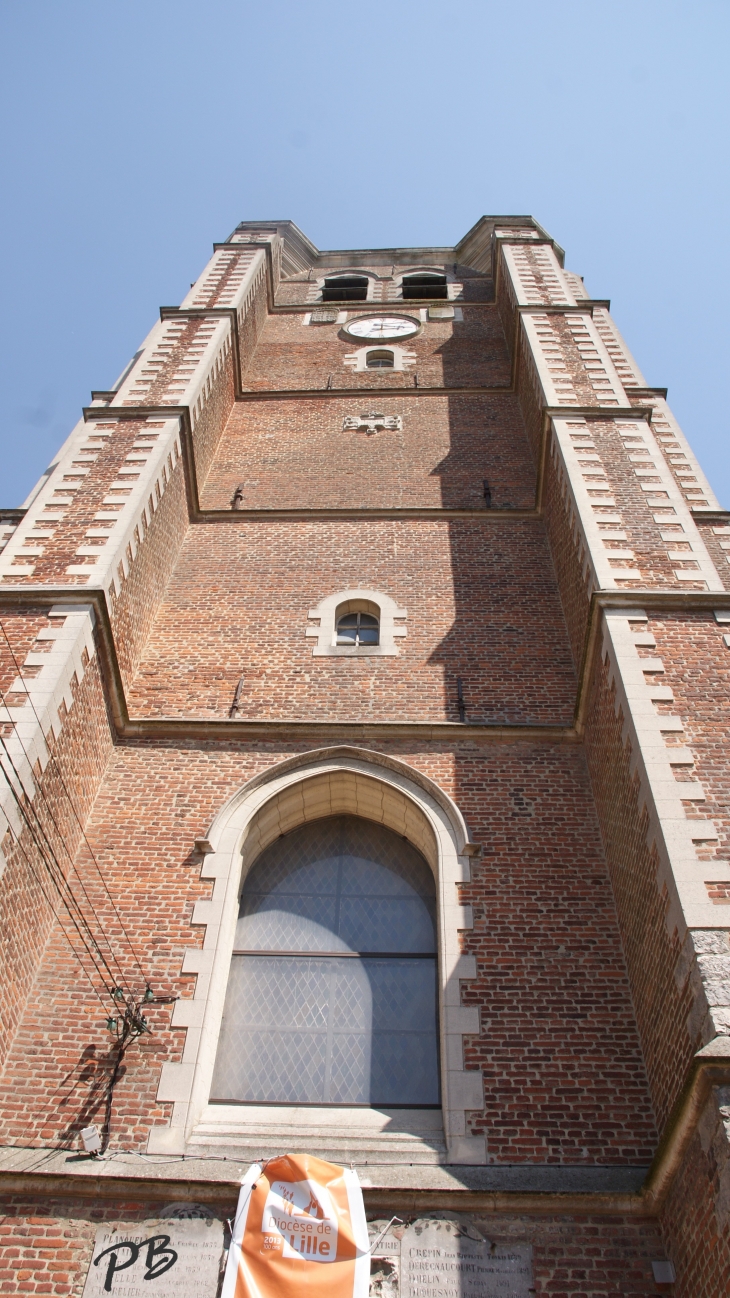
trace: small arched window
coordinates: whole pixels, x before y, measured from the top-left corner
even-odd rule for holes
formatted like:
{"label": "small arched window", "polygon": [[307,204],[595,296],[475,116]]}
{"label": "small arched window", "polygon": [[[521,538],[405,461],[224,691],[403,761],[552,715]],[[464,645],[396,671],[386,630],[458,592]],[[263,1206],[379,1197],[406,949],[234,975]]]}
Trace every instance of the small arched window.
{"label": "small arched window", "polygon": [[336,645],[348,645],[356,647],[363,645],[379,645],[379,619],[372,614],[358,611],[346,614],[338,619],[336,631]]}
{"label": "small arched window", "polygon": [[215,1103],[349,1105],[437,1108],[439,1089],[435,880],[424,858],[408,841],[384,826],[348,814],[300,825],[268,846],[248,873],[242,892],[210,1102]]}
{"label": "small arched window", "polygon": [[448,296],[446,275],[441,273],[425,272],[404,276],[402,280],[402,299],[409,299],[446,300]]}
{"label": "small arched window", "polygon": [[391,350],[381,349],[369,351],[367,355],[367,368],[394,368],[394,354]]}
{"label": "small arched window", "polygon": [[325,278],[322,293],[322,300],[326,302],[349,301],[367,301],[368,278],[364,276],[351,275]]}
{"label": "small arched window", "polygon": [[316,639],[317,643],[312,652],[314,657],[337,656],[349,657],[356,656],[398,656],[397,640],[406,635],[405,621],[408,613],[383,592],[353,589],[326,596],[316,608],[309,610],[309,618],[318,620],[318,627],[307,627],[306,635]]}

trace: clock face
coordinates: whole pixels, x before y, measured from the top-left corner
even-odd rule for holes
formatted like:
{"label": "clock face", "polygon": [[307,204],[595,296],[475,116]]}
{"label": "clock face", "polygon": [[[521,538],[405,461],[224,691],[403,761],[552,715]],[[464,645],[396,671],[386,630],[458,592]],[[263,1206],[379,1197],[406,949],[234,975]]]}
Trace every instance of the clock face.
{"label": "clock face", "polygon": [[410,317],[402,316],[381,316],[371,315],[356,320],[346,325],[346,332],[357,339],[375,340],[398,339],[410,337],[419,332],[420,328],[420,322]]}

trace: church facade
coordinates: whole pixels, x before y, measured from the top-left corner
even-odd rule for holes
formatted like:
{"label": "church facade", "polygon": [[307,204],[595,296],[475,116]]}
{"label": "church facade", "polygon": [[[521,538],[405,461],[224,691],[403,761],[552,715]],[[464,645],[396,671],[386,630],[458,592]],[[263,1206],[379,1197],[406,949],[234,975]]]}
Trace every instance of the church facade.
{"label": "church facade", "polygon": [[[320,252],[291,222],[244,222],[220,245],[180,307],[167,307],[112,391],[98,391],[26,506],[0,513],[1,848],[0,869],[0,1293],[96,1294],[95,1250],[106,1229],[159,1240],[160,1222],[204,1222],[222,1243],[241,1179],[251,1162],[298,1150],[358,1169],[374,1239],[372,1294],[422,1293],[398,1249],[415,1222],[448,1222],[504,1268],[477,1289],[465,1278],[456,1294],[722,1297],[730,1290],[730,713],[730,526],[666,402],[666,391],[648,387],[603,301],[593,299],[553,238],[531,217],[483,217],[456,246]],[[190,1292],[217,1295],[217,1259]]]}

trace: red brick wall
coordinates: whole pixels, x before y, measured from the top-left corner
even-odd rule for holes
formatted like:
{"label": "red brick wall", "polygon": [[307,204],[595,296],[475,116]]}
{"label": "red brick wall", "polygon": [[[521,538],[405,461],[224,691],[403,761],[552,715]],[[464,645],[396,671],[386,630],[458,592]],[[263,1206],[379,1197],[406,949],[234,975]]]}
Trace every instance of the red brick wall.
{"label": "red brick wall", "polygon": [[[237,681],[244,674],[241,718],[268,718],[457,719],[456,676],[462,676],[470,720],[570,724],[576,683],[546,544],[539,521],[243,522],[230,525],[195,526],[188,534],[149,639],[131,693],[131,709],[149,715],[226,716]],[[311,639],[306,638],[307,615],[326,595],[350,588],[369,588],[387,594],[408,611],[407,634],[397,658],[313,658]]]}
{"label": "red brick wall", "polygon": [[[464,934],[464,948],[477,956],[478,980],[465,986],[464,1002],[482,1005],[482,1035],[469,1043],[467,1065],[485,1070],[486,1110],[473,1118],[473,1130],[486,1132],[490,1161],[647,1164],[652,1156],[655,1134],[611,895],[582,754],[577,747],[501,744],[481,748],[467,744],[457,747],[390,745],[385,747],[434,779],[465,811],[473,838],[484,845],[484,858],[473,865],[473,880],[461,893],[475,908],[475,929]],[[184,950],[202,939],[189,922],[196,899],[211,895],[191,849],[221,806],[246,780],[294,750],[213,743],[182,747],[117,746],[90,818],[87,834],[121,909],[124,924],[157,994],[192,994],[193,978],[179,974]],[[100,1121],[104,1088],[112,1064],[102,1011],[91,995],[78,989],[78,971],[57,932],[52,935],[32,989],[0,1087],[0,1141],[65,1142],[87,1121]],[[168,1029],[169,1008],[152,1008],[154,1034],[130,1050],[114,1096],[112,1147],[144,1149],[150,1125],[166,1120],[169,1108],[155,1100],[161,1064],[180,1058],[185,1031]],[[131,959],[124,957],[130,980],[136,976]]]}
{"label": "red brick wall", "polygon": [[[6,606],[0,606],[0,690],[5,700],[10,687],[18,677],[18,667],[22,665],[36,638],[39,631],[48,627],[47,609],[40,607],[36,609],[21,608],[13,609]],[[7,700],[9,705],[22,705],[26,697],[25,693]],[[4,722],[0,724],[0,733],[4,735],[12,732],[12,724]],[[26,674],[32,675],[32,670]]]}
{"label": "red brick wall", "polygon": [[[663,1292],[653,1284],[651,1259],[662,1256],[662,1246],[655,1223],[647,1218],[543,1215],[532,1219],[525,1215],[475,1214],[475,1222],[489,1240],[501,1245],[532,1244],[536,1295],[551,1298],[642,1298]],[[131,1199],[117,1205],[91,1200],[48,1199],[41,1204],[15,1195],[6,1202],[0,1228],[0,1293],[44,1294],[54,1298],[81,1296],[97,1228],[105,1223],[136,1222],[156,1218],[162,1204]],[[235,1193],[231,1193],[229,1201],[210,1209],[223,1219],[235,1210]],[[697,1291],[700,1298],[708,1291]]]}
{"label": "red brick wall", "polygon": [[613,900],[582,751],[578,747],[496,746],[456,758],[454,797],[467,816],[473,838],[484,845],[483,856],[471,864],[472,883],[462,889],[462,898],[474,905],[474,929],[464,934],[464,948],[477,955],[479,977],[464,990],[464,1002],[481,1008],[482,1037],[471,1041],[465,1052],[466,1066],[483,1069],[486,1113],[472,1116],[472,1132],[485,1133],[489,1162],[649,1163],[656,1137]]}
{"label": "red brick wall", "polygon": [[730,1174],[727,1122],[730,1093],[729,1088],[715,1088],[705,1107],[697,1130],[671,1186],[660,1220],[667,1251],[674,1261],[677,1272],[676,1298],[722,1298],[730,1292],[730,1215],[728,1197]]}
{"label": "red brick wall", "polygon": [[221,431],[232,409],[234,398],[233,363],[232,352],[228,351],[224,364],[214,380],[202,411],[193,428],[193,442],[197,476],[200,484],[204,480],[221,435]]}
{"label": "red brick wall", "polygon": [[668,1292],[654,1285],[651,1260],[665,1256],[656,1223],[649,1218],[622,1216],[581,1216],[566,1214],[562,1216],[546,1213],[531,1219],[521,1214],[474,1215],[478,1227],[489,1240],[500,1244],[525,1243],[532,1244],[535,1294],[544,1298],[646,1298]]}
{"label": "red brick wall", "polygon": [[582,663],[590,612],[590,596],[591,568],[585,561],[586,557],[579,531],[571,521],[569,510],[570,501],[561,488],[553,454],[546,456],[543,498],[545,524],[562,605],[569,633],[573,657],[577,667]]}
{"label": "red brick wall", "polygon": [[262,278],[244,318],[243,323],[239,323],[239,350],[240,372],[241,382],[254,354],[256,346],[262,330],[268,318],[268,303],[266,278]]}
{"label": "red brick wall", "polygon": [[[241,719],[457,720],[456,677],[462,677],[469,722],[570,726],[588,610],[586,582],[552,467],[547,463],[544,519],[254,522],[241,517],[190,528],[179,463],[111,611],[132,714],[224,719],[242,675]],[[666,928],[666,897],[661,897],[611,692],[599,666],[583,751],[576,743],[476,742],[464,731],[451,744],[391,742],[380,746],[435,779],[466,814],[472,838],[484,847],[460,898],[473,906],[475,926],[463,934],[464,949],[477,957],[477,976],[463,987],[463,1002],[481,1008],[481,1033],[466,1040],[466,1066],[484,1072],[485,1108],[470,1116],[470,1132],[485,1134],[490,1162],[645,1166],[701,1039],[687,951]],[[464,306],[465,322],[430,324],[406,347],[418,356],[411,371],[353,373],[342,361],[357,346],[334,326],[303,327],[301,314],[266,318],[263,286],[242,330],[243,381],[252,391],[355,386],[358,398],[234,401],[231,364],[221,372],[194,435],[204,505],[225,509],[241,480],[245,507],[482,506],[482,478],[490,479],[494,506],[530,507],[543,427],[535,376],[523,349],[515,395],[416,397],[414,384],[508,386],[511,362],[498,308]],[[95,659],[79,687],[56,748],[96,857],[122,916],[116,915],[49,766],[43,782],[128,985],[170,995],[192,995],[193,977],[180,974],[184,951],[202,940],[190,922],[195,901],[211,894],[192,848],[221,806],[247,779],[298,749],[291,743],[111,743]],[[101,1121],[114,1055],[101,1004],[44,905],[17,848],[5,841],[0,1022],[7,1054],[0,1085],[1,1142],[76,1145],[80,1126]],[[649,1258],[663,1255],[655,1222],[614,1217],[528,1219],[515,1214],[488,1232],[533,1240],[536,1252],[536,1292],[569,1297],[653,1293]],[[692,719],[687,737],[708,795],[708,809],[726,834],[730,785],[725,767],[728,652],[710,615],[652,622],[679,713]],[[726,1194],[719,1101],[690,1150],[665,1212],[666,1245],[677,1261],[683,1298],[724,1293],[725,1225],[711,1201]],[[33,1206],[17,1204],[24,1225],[0,1237],[0,1292],[69,1293],[90,1245],[92,1216],[44,1207],[37,1225],[45,1243],[24,1243]],[[325,596],[353,586],[381,590],[409,612],[397,658],[313,658],[307,613]],[[151,1007],[153,1034],[128,1051],[113,1097],[111,1147],[144,1151],[150,1126],[168,1121],[171,1106],[156,1101],[161,1065],[181,1058],[185,1030],[169,1028],[169,1006]],[[67,582],[65,569],[139,428],[123,423],[104,444],[32,579]],[[671,579],[642,492],[612,426],[594,429],[648,581]],[[403,433],[344,434],[341,419],[382,401],[386,412],[403,414]],[[23,655],[44,620],[33,611],[12,624]],[[502,293],[503,319],[512,338],[513,306]],[[61,1244],[54,1212],[69,1218]],[[121,931],[122,921],[141,963],[140,971]]]}
{"label": "red brick wall", "polygon": [[514,354],[516,324],[517,325],[519,319],[516,307],[516,298],[510,275],[505,265],[501,246],[498,250],[498,278],[499,290],[497,298],[497,306],[511,360]]}
{"label": "red brick wall", "polygon": [[[91,1261],[96,1230],[104,1224],[131,1223],[157,1218],[163,1206],[161,1202],[146,1202],[133,1198],[131,1192],[126,1199],[113,1204],[99,1199],[43,1199],[39,1202],[29,1197],[11,1196],[0,1207],[0,1294],[42,1295],[46,1298],[64,1298],[71,1295],[80,1298]],[[233,1212],[235,1206],[235,1193],[226,1209]],[[113,1288],[118,1291],[121,1287],[118,1276]]]}
{"label": "red brick wall", "polygon": [[656,879],[657,861],[646,844],[648,820],[639,810],[638,783],[630,776],[630,749],[621,741],[622,717],[615,714],[613,691],[608,687],[606,667],[600,665],[586,727],[585,748],[614,895],[632,991],[633,1002],[660,1131],[683,1084],[694,1052],[703,1044],[699,1036],[699,1024],[688,1030],[694,995],[689,979],[689,963],[683,960],[677,932],[667,933],[666,921],[668,898],[660,893]]}
{"label": "red brick wall", "polygon": [[544,423],[536,369],[522,331],[516,378],[516,387],[528,439],[537,463],[542,448],[543,428]]}
{"label": "red brick wall", "polygon": [[[66,715],[58,741],[50,731],[47,741],[52,757],[42,775],[36,770],[38,792],[28,813],[39,843],[55,852],[63,875],[67,875],[81,839],[79,819],[83,825],[94,799],[111,747],[97,661],[95,657],[87,666],[81,685],[72,684],[74,705]],[[34,844],[29,828],[23,828],[19,842],[9,830],[1,843],[8,865],[0,881],[0,1065],[4,1062],[13,1043],[53,922],[51,907],[59,904],[42,859],[42,849]],[[25,1069],[30,1074],[39,1067],[34,1047],[26,1058]],[[74,984],[85,998],[84,980],[78,967],[74,967]],[[65,954],[68,948],[56,927],[53,937]],[[37,645],[37,649],[47,648],[47,642]],[[44,619],[44,626],[52,625],[50,619]]]}
{"label": "red brick wall", "polygon": [[130,684],[148,638],[150,629],[188,528],[188,512],[182,459],[178,458],[167,487],[153,514],[148,506],[149,526],[126,577],[121,563],[118,573],[120,588],[119,594],[112,588],[110,603],[110,614],[119,664],[126,688]]}
{"label": "red brick wall", "polygon": [[[34,559],[34,571],[31,577],[21,578],[22,584],[39,583],[50,585],[85,585],[88,578],[82,574],[67,574],[68,565],[93,565],[97,560],[92,556],[80,557],[75,552],[80,545],[94,544],[103,547],[104,538],[86,538],[86,531],[94,522],[94,515],[104,508],[103,500],[136,441],[144,430],[146,441],[157,435],[158,429],[133,420],[118,421],[110,417],[109,423],[88,423],[83,452],[96,451],[95,461],[81,464],[76,474],[73,465],[56,488],[57,495],[63,495],[63,484],[67,479],[78,488],[69,491],[62,524],[52,524],[53,535],[42,540],[43,554]],[[129,488],[120,488],[116,494],[121,498],[130,494],[135,481],[130,481]],[[24,563],[22,556],[18,556],[17,563]],[[112,427],[111,435],[103,434]]]}
{"label": "red brick wall", "polygon": [[656,678],[673,690],[674,700],[668,710],[682,718],[685,734],[676,736],[676,741],[688,745],[695,759],[694,767],[685,772],[701,782],[707,801],[693,804],[693,811],[711,819],[720,835],[715,846],[703,845],[702,854],[728,863],[727,878],[730,882],[730,767],[728,763],[728,739],[730,731],[730,650],[723,640],[730,628],[718,624],[712,612],[703,613],[667,613],[651,617],[646,628],[656,639],[656,649],[650,652],[663,661],[665,672]]}
{"label": "red brick wall", "polygon": [[[244,373],[244,383],[247,390],[324,389],[331,374],[333,388],[361,388],[377,393],[394,389],[413,388],[415,371],[420,386],[508,386],[510,381],[509,361],[500,319],[495,306],[470,307],[464,305],[464,321],[427,322],[417,337],[406,339],[402,345],[405,351],[415,353],[415,361],[406,371],[371,370],[355,374],[343,359],[366,344],[347,337],[339,325],[303,325],[304,314],[284,314],[270,317],[263,328],[254,354]],[[398,312],[412,315],[418,320],[420,303],[397,303]],[[350,320],[357,315],[357,304],[353,304]]]}
{"label": "red brick wall", "polygon": [[701,536],[716,567],[726,589],[730,583],[730,548],[724,548],[730,546],[730,526],[727,521],[722,524],[703,522],[700,516],[695,518]]}
{"label": "red brick wall", "polygon": [[[228,508],[236,485],[244,483],[244,508],[405,507],[485,508],[483,481],[489,479],[493,507],[533,508],[536,476],[515,397],[417,397],[411,389],[399,396],[378,397],[374,405],[364,398],[241,401],[234,406],[201,495],[204,508]],[[343,429],[343,418],[367,411],[371,406],[386,415],[401,415],[402,431],[379,431],[373,434]]]}

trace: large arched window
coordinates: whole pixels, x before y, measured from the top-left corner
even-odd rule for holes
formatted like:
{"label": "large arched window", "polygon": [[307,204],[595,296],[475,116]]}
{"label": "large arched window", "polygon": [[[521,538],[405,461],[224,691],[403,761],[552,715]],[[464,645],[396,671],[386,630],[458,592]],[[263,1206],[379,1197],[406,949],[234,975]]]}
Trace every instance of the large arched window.
{"label": "large arched window", "polygon": [[212,1103],[302,1104],[389,1107],[438,1107],[439,1095],[435,882],[426,861],[410,843],[386,827],[348,814],[311,822],[279,838],[264,851],[249,872],[243,888],[211,1096]]}

